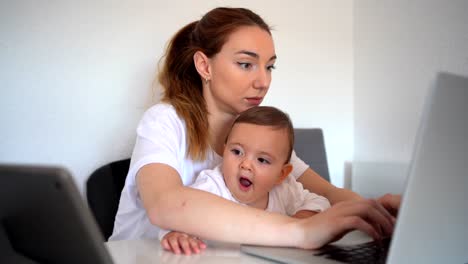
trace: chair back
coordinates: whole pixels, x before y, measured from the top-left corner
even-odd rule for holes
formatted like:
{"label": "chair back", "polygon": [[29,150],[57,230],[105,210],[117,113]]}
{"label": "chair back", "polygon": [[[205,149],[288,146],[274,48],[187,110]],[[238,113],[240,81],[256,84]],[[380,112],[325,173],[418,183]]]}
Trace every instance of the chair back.
{"label": "chair back", "polygon": [[320,176],[330,182],[330,179],[327,158],[324,140],[323,132],[321,128],[302,128],[298,129],[294,129],[295,133],[295,140],[294,149],[297,156],[310,166],[310,168],[317,172]]}
{"label": "chair back", "polygon": [[114,223],[120,199],[121,194],[129,168],[130,163],[130,159],[125,159],[110,163],[99,168],[91,174],[86,183],[86,195],[89,206],[95,218],[106,241],[111,235],[113,231]]}

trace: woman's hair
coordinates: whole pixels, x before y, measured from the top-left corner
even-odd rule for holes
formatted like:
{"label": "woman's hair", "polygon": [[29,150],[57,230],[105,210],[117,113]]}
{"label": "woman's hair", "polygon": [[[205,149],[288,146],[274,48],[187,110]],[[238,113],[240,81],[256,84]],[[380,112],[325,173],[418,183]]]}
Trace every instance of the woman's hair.
{"label": "woman's hair", "polygon": [[268,106],[257,106],[246,110],[241,113],[235,120],[232,126],[238,123],[244,123],[270,127],[276,130],[286,130],[288,137],[289,145],[287,158],[286,162],[290,161],[291,156],[294,144],[294,131],[292,123],[288,115],[282,111],[274,107]]}
{"label": "woman's hair", "polygon": [[187,129],[188,150],[186,155],[195,160],[205,160],[209,144],[208,140],[209,134],[208,114],[205,101],[203,97],[203,91],[202,79],[195,68],[193,56],[198,51],[203,52],[208,58],[212,58],[220,51],[230,35],[240,27],[245,26],[257,26],[271,34],[269,27],[260,16],[245,8],[215,8],[204,15],[200,20],[188,24],[177,32],[170,41],[163,57],[164,61],[158,78],[163,88],[162,101],[173,105],[177,113],[185,122]]}

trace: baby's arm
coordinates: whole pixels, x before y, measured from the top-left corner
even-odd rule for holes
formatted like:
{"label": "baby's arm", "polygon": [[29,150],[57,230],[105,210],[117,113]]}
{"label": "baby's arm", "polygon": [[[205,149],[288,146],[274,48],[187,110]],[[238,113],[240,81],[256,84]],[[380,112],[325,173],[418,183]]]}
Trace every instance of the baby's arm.
{"label": "baby's arm", "polygon": [[164,236],[161,241],[161,246],[166,250],[171,251],[176,254],[180,254],[182,253],[186,255],[191,255],[192,253],[197,254],[206,248],[206,244],[200,239],[194,236],[184,233],[175,231],[171,231]]}

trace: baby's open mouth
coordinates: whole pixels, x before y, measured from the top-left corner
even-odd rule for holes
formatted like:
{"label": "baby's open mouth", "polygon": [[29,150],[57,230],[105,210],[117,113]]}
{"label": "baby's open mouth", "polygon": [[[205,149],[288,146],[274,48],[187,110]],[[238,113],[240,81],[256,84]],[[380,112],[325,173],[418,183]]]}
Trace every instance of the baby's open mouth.
{"label": "baby's open mouth", "polygon": [[242,177],[241,177],[239,181],[242,186],[245,187],[249,187],[253,184],[252,183],[249,179]]}

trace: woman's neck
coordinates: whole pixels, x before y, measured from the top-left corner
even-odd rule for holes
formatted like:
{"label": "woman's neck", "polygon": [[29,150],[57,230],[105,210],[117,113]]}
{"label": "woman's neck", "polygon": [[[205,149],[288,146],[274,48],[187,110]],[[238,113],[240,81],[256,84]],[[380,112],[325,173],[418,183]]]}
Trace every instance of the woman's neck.
{"label": "woman's neck", "polygon": [[215,113],[213,114],[210,113],[208,118],[209,124],[209,128],[210,132],[209,141],[211,148],[218,154],[222,157],[224,146],[225,140],[231,128],[233,120],[237,117],[232,115],[224,113]]}

